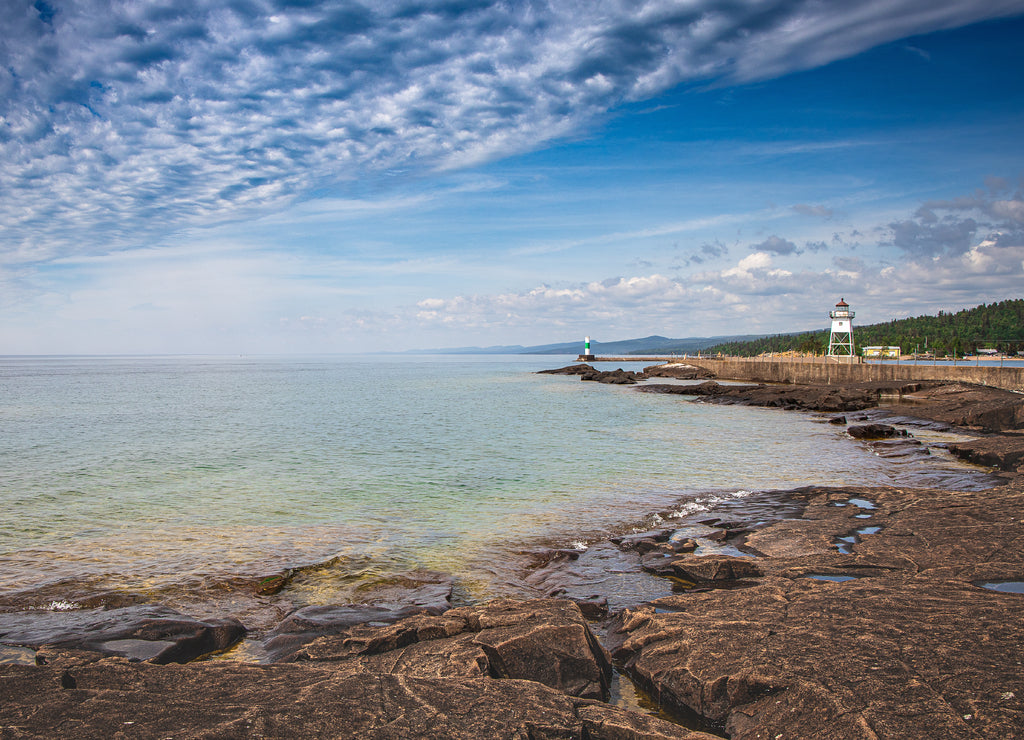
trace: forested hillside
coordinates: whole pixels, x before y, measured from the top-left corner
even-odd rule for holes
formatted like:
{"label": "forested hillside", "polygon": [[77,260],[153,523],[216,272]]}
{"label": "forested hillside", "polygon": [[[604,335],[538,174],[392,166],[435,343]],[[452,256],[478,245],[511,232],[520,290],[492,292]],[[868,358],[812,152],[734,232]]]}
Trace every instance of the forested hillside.
{"label": "forested hillside", "polygon": [[[937,316],[922,316],[869,325],[859,326],[854,321],[854,340],[857,351],[866,346],[900,346],[904,354],[929,353],[939,356],[972,354],[980,349],[992,349],[1011,354],[1024,350],[1024,299],[1012,299],[951,313],[940,311]],[[770,336],[748,341],[723,343],[709,348],[706,352],[740,356],[754,356],[767,352],[791,351],[825,353],[828,347],[829,331],[825,330],[796,334]]]}

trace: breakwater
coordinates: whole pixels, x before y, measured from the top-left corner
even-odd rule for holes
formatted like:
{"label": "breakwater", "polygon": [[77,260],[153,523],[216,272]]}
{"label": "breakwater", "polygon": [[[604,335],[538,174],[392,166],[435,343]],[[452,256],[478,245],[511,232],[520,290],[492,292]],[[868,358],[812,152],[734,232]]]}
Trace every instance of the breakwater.
{"label": "breakwater", "polygon": [[640,361],[688,364],[706,369],[719,378],[754,382],[800,384],[821,384],[828,385],[888,381],[937,381],[970,383],[1024,393],[1024,367],[1000,367],[969,364],[954,365],[850,363],[821,358],[740,358],[618,357],[614,358],[596,357],[595,362]]}

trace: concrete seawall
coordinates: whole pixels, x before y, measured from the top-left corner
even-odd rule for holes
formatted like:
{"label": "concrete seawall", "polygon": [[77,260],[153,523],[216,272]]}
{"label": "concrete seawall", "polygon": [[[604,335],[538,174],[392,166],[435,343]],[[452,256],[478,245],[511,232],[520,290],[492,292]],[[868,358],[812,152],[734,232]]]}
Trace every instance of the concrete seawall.
{"label": "concrete seawall", "polygon": [[970,383],[1020,392],[1024,392],[1024,367],[991,367],[966,365],[950,366],[899,364],[854,364],[819,362],[794,362],[739,358],[723,359],[702,359],[685,362],[705,368],[721,378],[761,382],[829,385],[896,380],[906,381],[929,380]]}
{"label": "concrete seawall", "polygon": [[721,359],[665,357],[633,358],[609,358],[597,357],[596,361],[644,360],[654,362],[677,362],[701,367],[713,372],[717,378],[752,382],[829,385],[895,380],[906,381],[929,380],[977,384],[1024,393],[1024,367],[994,367],[970,365],[938,365],[841,363],[820,358],[773,359],[753,358],[725,358]]}

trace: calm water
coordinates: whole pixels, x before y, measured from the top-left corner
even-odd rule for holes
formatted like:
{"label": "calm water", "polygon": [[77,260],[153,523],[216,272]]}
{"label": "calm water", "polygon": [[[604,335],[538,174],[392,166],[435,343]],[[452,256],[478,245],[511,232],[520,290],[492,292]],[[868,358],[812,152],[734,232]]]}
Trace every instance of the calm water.
{"label": "calm water", "polygon": [[887,462],[812,415],[704,404],[532,372],[569,363],[564,357],[489,357],[145,358],[0,358],[0,567],[0,605],[21,608],[128,592],[171,603],[193,600],[224,609],[242,598],[238,580],[325,562],[321,576],[290,592],[291,605],[344,600],[359,582],[418,567],[453,574],[465,599],[493,596],[495,585],[479,563],[528,543],[577,544],[667,507],[694,508],[692,501],[809,484],[941,484],[944,475],[964,476],[963,467],[937,457],[926,463]]}

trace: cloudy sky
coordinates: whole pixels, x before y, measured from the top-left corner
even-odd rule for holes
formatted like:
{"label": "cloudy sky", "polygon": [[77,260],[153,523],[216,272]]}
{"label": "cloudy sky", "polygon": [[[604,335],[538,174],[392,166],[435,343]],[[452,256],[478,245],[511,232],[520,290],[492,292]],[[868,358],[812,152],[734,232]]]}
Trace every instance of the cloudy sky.
{"label": "cloudy sky", "polygon": [[655,334],[677,337],[792,331],[824,327],[831,306],[844,296],[864,324],[1024,295],[1024,0],[348,0],[4,0],[0,23],[0,353],[260,353],[349,352],[566,341],[588,334],[603,341]]}

